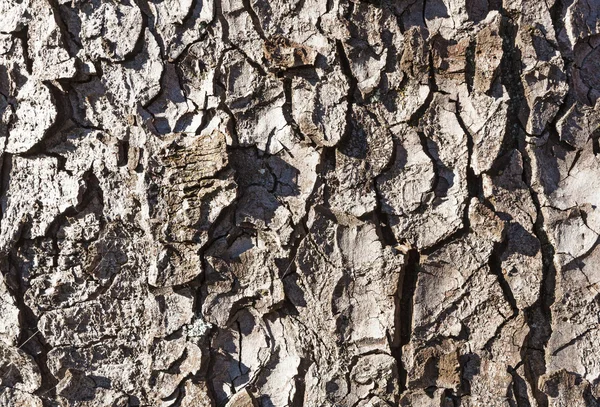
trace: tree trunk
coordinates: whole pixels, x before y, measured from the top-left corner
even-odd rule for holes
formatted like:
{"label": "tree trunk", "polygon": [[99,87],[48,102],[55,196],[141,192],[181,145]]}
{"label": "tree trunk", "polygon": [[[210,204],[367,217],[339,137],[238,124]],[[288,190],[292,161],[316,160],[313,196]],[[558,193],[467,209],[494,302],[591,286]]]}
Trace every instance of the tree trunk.
{"label": "tree trunk", "polygon": [[0,0],[0,406],[359,407],[410,406],[598,406],[600,398],[600,245],[600,39],[600,0],[119,0]]}

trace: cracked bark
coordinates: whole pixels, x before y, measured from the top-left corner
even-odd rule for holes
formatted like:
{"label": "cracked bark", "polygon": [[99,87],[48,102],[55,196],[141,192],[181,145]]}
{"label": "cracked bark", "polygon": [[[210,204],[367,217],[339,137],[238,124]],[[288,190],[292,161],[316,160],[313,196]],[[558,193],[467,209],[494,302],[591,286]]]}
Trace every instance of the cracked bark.
{"label": "cracked bark", "polygon": [[600,11],[598,0],[551,1],[521,0],[434,0],[406,2],[349,0],[269,2],[263,0],[89,1],[0,0],[0,406],[145,406],[202,407],[353,406],[594,406],[600,404],[600,355],[597,351],[600,271],[600,167],[597,158],[600,135]]}

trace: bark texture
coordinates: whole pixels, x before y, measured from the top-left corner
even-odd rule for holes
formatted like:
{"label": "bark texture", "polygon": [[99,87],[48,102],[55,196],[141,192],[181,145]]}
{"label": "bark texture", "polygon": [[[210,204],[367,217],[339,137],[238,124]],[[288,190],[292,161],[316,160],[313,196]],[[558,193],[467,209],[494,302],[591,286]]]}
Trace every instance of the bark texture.
{"label": "bark texture", "polygon": [[261,407],[517,406],[521,407],[598,406],[600,398],[600,117],[600,0],[0,0],[0,407],[100,406]]}

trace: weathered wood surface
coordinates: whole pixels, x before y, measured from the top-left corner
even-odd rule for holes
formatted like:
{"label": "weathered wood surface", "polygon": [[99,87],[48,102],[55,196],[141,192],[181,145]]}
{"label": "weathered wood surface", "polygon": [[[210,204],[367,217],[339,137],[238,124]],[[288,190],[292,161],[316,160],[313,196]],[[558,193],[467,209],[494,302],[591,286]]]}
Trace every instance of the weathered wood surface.
{"label": "weathered wood surface", "polygon": [[600,142],[600,1],[591,0],[0,0],[0,406],[343,407],[426,406],[597,406],[600,399]]}

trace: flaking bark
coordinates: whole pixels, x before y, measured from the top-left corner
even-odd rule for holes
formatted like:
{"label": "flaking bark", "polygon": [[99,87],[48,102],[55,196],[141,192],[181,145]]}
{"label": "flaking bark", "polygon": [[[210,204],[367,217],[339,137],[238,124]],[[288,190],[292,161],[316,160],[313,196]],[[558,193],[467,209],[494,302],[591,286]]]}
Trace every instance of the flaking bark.
{"label": "flaking bark", "polygon": [[0,0],[0,406],[154,406],[173,407],[598,406],[600,398],[600,355],[598,339],[600,264],[600,1],[596,0],[302,0],[280,1],[250,0]]}

